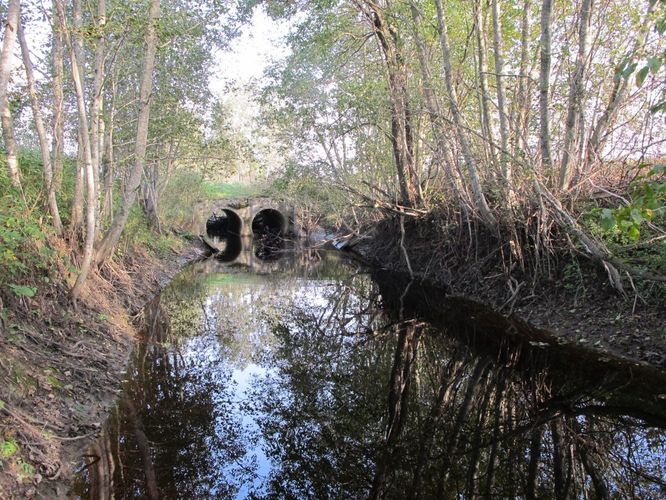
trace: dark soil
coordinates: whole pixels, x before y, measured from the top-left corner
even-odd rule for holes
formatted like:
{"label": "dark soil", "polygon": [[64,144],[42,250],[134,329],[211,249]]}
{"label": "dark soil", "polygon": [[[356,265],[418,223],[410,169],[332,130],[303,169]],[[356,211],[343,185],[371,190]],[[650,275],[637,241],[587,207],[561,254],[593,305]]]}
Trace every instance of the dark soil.
{"label": "dark soil", "polygon": [[90,276],[77,307],[73,307],[68,296],[67,270],[56,271],[64,280],[52,280],[40,288],[36,296],[29,298],[0,293],[0,442],[8,447],[0,451],[0,498],[63,498],[67,493],[67,486],[85,450],[96,438],[110,406],[119,390],[133,341],[140,327],[142,306],[187,262],[201,256],[201,250],[190,248],[161,259],[139,252],[128,253],[122,258],[106,265],[97,273]]}
{"label": "dark soil", "polygon": [[353,250],[370,263],[382,268],[404,273],[409,273],[405,251],[415,277],[445,288],[450,295],[469,298],[486,303],[506,316],[515,316],[571,342],[654,366],[662,370],[666,369],[666,285],[646,282],[634,282],[635,289],[628,285],[624,295],[613,289],[606,274],[600,265],[572,252],[564,244],[559,251],[556,247],[547,258],[540,262],[538,270],[534,264],[522,267],[512,261],[510,248],[498,247],[497,242],[477,228],[449,228],[443,226],[442,219],[431,218],[405,220],[404,249],[401,245],[401,230],[397,219],[386,219],[365,239],[353,246]]}

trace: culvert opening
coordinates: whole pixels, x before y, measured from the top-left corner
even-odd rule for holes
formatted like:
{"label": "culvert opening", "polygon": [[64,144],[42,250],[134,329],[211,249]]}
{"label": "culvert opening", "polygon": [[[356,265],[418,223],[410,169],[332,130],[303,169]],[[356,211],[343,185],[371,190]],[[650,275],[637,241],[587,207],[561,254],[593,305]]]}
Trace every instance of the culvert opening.
{"label": "culvert opening", "polygon": [[233,211],[228,209],[224,209],[220,215],[214,213],[207,221],[206,226],[207,235],[211,238],[215,238],[222,239],[231,236],[239,236],[241,231],[241,218]]}
{"label": "culvert opening", "polygon": [[272,209],[264,209],[257,213],[252,222],[252,232],[255,237],[264,238],[278,238],[283,236],[286,224],[286,219],[279,211]]}

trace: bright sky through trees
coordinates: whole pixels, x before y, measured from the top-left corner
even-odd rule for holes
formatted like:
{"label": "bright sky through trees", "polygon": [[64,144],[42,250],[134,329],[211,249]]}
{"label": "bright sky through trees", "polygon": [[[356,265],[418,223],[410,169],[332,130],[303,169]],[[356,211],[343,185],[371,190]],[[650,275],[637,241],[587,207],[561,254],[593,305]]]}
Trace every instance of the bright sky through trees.
{"label": "bright sky through trees", "polygon": [[210,84],[211,91],[218,97],[224,97],[227,92],[224,86],[243,86],[262,78],[264,71],[272,60],[285,57],[289,50],[280,39],[287,34],[289,27],[288,23],[284,22],[279,23],[269,17],[263,9],[257,8],[254,12],[251,23],[243,28],[240,36],[231,42],[229,51],[218,51],[216,55],[216,67],[213,71],[213,77]]}

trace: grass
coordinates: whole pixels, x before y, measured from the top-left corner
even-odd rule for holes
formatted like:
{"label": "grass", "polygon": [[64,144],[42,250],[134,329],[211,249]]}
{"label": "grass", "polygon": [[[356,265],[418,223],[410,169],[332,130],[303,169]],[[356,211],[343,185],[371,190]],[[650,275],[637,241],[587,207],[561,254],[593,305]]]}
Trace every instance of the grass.
{"label": "grass", "polygon": [[223,183],[205,182],[203,188],[205,196],[210,199],[233,198],[254,197],[262,194],[263,189],[260,186],[241,183]]}

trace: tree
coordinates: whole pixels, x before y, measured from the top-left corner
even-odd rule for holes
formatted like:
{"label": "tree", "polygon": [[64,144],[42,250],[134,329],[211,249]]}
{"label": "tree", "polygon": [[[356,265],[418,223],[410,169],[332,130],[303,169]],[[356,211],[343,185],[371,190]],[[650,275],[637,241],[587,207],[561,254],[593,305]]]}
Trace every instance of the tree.
{"label": "tree", "polygon": [[10,75],[14,44],[16,37],[19,23],[20,9],[20,4],[19,0],[8,0],[7,20],[3,42],[2,52],[0,56],[0,117],[5,145],[7,164],[12,185],[20,191],[21,187],[20,173],[18,163],[18,148],[14,134],[14,130],[7,92]]}
{"label": "tree", "polygon": [[551,18],[552,0],[543,0],[541,10],[541,22],[540,27],[541,31],[540,44],[540,66],[539,87],[540,91],[539,104],[540,127],[539,140],[542,164],[549,176],[552,164],[551,149],[550,114],[550,82],[551,60]]}
{"label": "tree", "polygon": [[72,41],[66,26],[65,10],[63,0],[54,0],[58,12],[62,30],[70,53],[71,71],[76,96],[80,130],[79,134],[80,142],[79,146],[82,150],[83,162],[85,169],[87,200],[85,237],[82,260],[77,278],[71,290],[72,300],[76,303],[92,266],[94,254],[94,244],[96,232],[96,206],[94,202],[96,195],[94,168],[92,161],[84,88],[75,45]]}
{"label": "tree", "polygon": [[157,47],[157,25],[160,13],[160,0],[150,0],[145,38],[145,42],[139,101],[139,115],[137,124],[135,145],[134,150],[135,162],[124,190],[121,204],[111,223],[110,227],[97,248],[96,261],[98,265],[102,263],[111,256],[119,240],[135,201],[145,165],[150,111],[150,103],[155,55]]}
{"label": "tree", "polygon": [[452,68],[447,24],[441,0],[435,0],[437,11],[437,22],[440,46],[442,52],[443,70],[447,101],[452,116],[456,135],[459,142],[467,169],[477,209],[480,213],[482,221],[492,230],[497,229],[497,220],[490,210],[479,178],[476,161],[473,155],[458,103],[456,94],[453,84]]}
{"label": "tree", "polygon": [[55,193],[54,178],[49,149],[48,141],[40,104],[37,94],[33,69],[28,45],[25,36],[23,23],[19,23],[18,28],[18,35],[28,86],[28,92],[30,96],[35,126],[37,133],[43,165],[43,169],[45,188],[47,196],[47,206],[52,218],[52,223],[56,234],[60,235],[62,232],[62,225]]}

